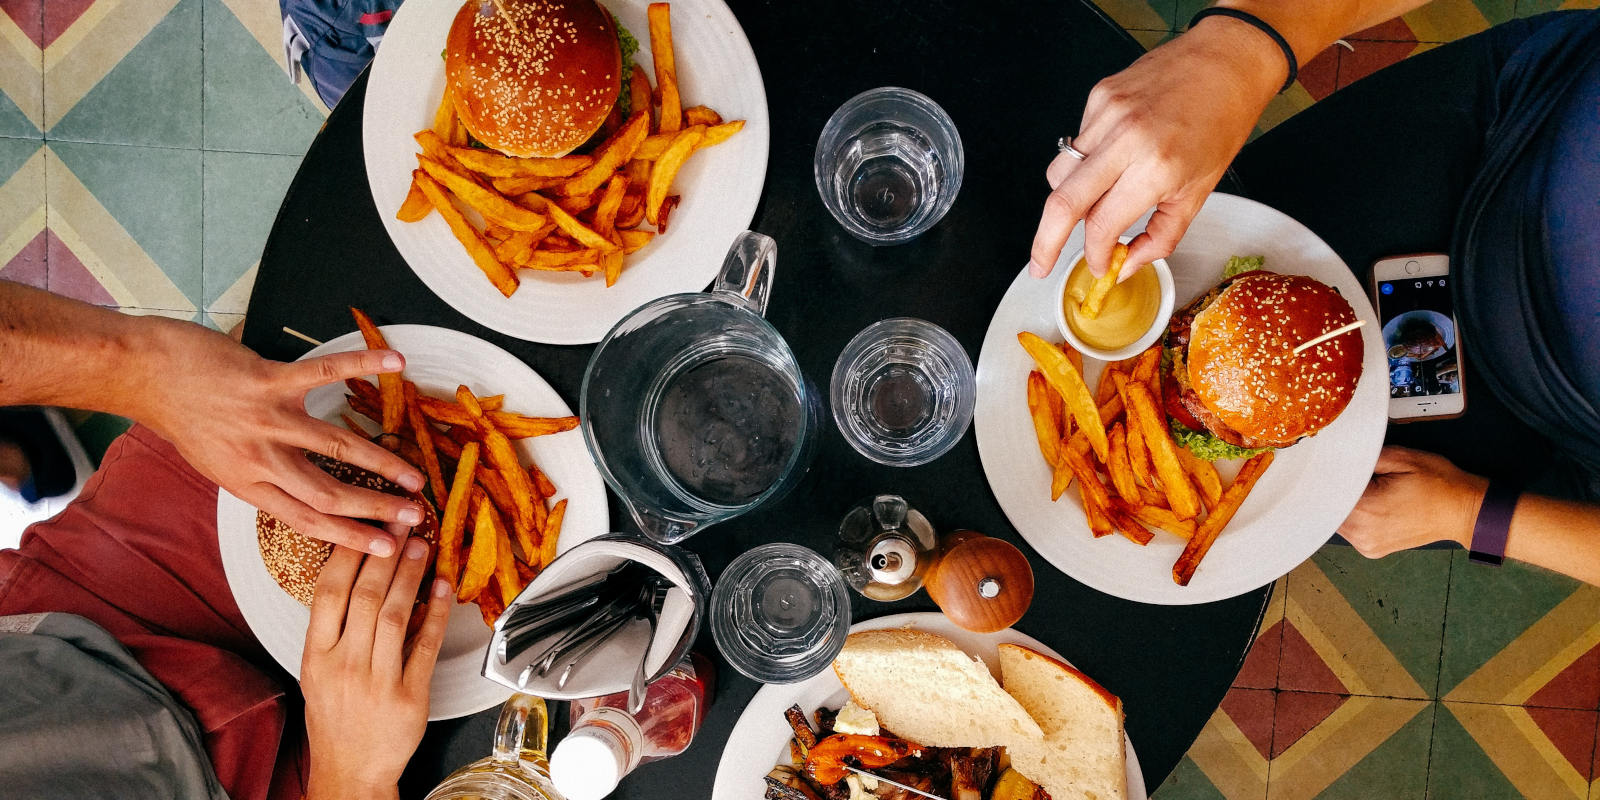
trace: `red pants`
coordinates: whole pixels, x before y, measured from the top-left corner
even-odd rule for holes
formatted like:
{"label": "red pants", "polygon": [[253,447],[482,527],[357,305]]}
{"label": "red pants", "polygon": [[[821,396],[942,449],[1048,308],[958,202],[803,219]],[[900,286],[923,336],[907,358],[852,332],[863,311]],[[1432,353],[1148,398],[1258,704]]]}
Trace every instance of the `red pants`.
{"label": "red pants", "polygon": [[233,800],[303,797],[307,762],[302,703],[294,680],[277,665],[251,634],[227,585],[219,553],[216,524],[217,486],[196,473],[168,443],[140,425],[112,443],[99,470],[88,482],[80,497],[56,518],[29,528],[18,550],[0,551],[0,616],[48,611],[78,614],[106,629],[198,719],[216,775]]}

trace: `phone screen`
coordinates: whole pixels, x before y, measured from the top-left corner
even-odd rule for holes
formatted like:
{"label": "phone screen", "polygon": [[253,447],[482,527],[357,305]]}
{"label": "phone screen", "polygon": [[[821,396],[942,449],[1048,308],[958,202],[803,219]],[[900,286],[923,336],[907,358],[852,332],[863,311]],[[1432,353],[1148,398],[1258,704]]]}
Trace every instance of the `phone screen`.
{"label": "phone screen", "polygon": [[1461,390],[1460,369],[1449,275],[1426,277],[1412,277],[1378,282],[1378,288],[1383,337],[1389,369],[1391,399],[1458,394]]}

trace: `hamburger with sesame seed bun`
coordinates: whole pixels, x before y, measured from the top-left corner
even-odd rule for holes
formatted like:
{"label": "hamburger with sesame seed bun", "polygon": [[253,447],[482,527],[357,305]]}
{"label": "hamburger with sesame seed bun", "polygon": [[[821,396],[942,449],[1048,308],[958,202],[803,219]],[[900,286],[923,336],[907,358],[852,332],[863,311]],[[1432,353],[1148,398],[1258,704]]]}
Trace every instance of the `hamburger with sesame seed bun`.
{"label": "hamburger with sesame seed bun", "polygon": [[[308,607],[312,604],[314,589],[322,568],[332,553],[333,544],[300,533],[278,518],[263,511],[258,511],[256,518],[258,545],[264,563],[272,577],[286,593]],[[314,453],[308,453],[311,462],[343,483],[411,499],[423,507],[424,521],[412,529],[411,535],[421,537],[433,545],[438,542],[438,520],[432,505],[419,493],[408,492],[385,478],[361,468]],[[425,579],[422,584],[424,590],[432,583]]]}
{"label": "hamburger with sesame seed bun", "polygon": [[1362,370],[1363,342],[1360,331],[1351,331],[1296,354],[1293,348],[1324,333],[1357,320],[1353,308],[1334,288],[1310,278],[1254,269],[1227,278],[1171,318],[1165,347],[1169,378],[1163,382],[1163,404],[1176,440],[1207,460],[1243,457],[1262,450],[1289,446],[1329,425],[1351,401]]}
{"label": "hamburger with sesame seed bun", "polygon": [[551,157],[565,155],[591,139],[618,104],[630,95],[623,91],[624,65],[630,65],[637,43],[595,0],[467,0],[453,21],[444,53],[446,77],[459,118],[473,138],[481,144],[513,157]]}

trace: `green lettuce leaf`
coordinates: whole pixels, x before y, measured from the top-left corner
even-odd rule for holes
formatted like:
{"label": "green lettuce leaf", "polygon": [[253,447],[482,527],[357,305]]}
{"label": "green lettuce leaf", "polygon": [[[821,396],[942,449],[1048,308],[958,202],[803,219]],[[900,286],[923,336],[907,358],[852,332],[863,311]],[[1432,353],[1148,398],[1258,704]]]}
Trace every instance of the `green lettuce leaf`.
{"label": "green lettuce leaf", "polygon": [[1264,265],[1264,256],[1234,256],[1230,257],[1223,271],[1223,278],[1231,278],[1245,272],[1261,269]]}
{"label": "green lettuce leaf", "polygon": [[621,51],[622,76],[620,96],[617,104],[620,116],[625,119],[632,114],[631,103],[632,96],[629,88],[629,84],[635,56],[640,48],[639,42],[629,30],[625,28],[615,16],[611,16],[618,38]]}
{"label": "green lettuce leaf", "polygon": [[1175,420],[1169,419],[1169,425],[1174,441],[1187,448],[1196,456],[1207,461],[1247,458],[1270,449],[1266,448],[1249,449],[1229,444],[1210,434],[1193,431]]}

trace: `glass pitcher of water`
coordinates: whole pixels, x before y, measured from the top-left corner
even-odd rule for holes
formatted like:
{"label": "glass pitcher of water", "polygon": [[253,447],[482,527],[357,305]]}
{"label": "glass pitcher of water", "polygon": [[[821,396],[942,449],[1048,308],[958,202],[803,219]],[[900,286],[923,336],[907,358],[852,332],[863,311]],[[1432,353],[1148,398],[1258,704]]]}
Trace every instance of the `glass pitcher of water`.
{"label": "glass pitcher of water", "polygon": [[427,795],[426,800],[563,800],[550,781],[547,755],[548,716],[545,702],[537,697],[520,693],[512,696],[502,707],[494,738],[492,755],[458,769]]}
{"label": "glass pitcher of water", "polygon": [[710,292],[670,295],[645,304],[620,321],[598,345],[586,370],[579,399],[584,438],[609,486],[618,493],[645,535],[667,545],[683,540],[705,526],[737,516],[790,489],[808,465],[820,415],[818,399],[783,337],[763,317],[775,271],[775,244],[769,236],[747,231],[736,239]]}

